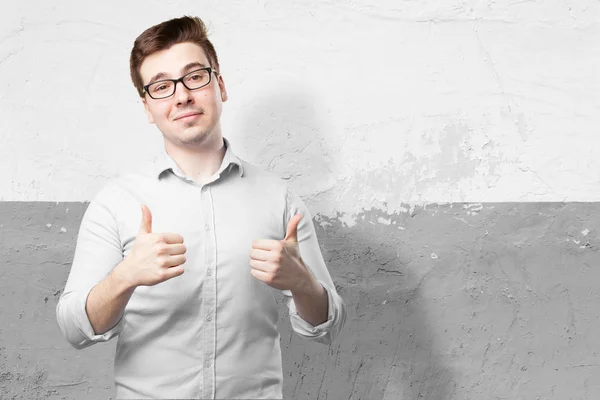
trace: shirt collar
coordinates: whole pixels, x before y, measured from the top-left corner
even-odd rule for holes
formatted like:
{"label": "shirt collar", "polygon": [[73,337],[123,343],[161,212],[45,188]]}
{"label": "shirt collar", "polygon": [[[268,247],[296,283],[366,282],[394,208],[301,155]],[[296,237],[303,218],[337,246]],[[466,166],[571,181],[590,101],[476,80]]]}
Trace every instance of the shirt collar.
{"label": "shirt collar", "polygon": [[[162,153],[155,162],[154,167],[155,177],[160,178],[163,172],[170,170],[177,174],[182,176],[184,175],[170,155],[163,149]],[[244,172],[242,160],[233,153],[230,142],[225,138],[223,136],[224,146],[227,148],[221,165],[216,174],[220,174],[232,164],[237,165],[238,167],[240,177],[242,177]]]}

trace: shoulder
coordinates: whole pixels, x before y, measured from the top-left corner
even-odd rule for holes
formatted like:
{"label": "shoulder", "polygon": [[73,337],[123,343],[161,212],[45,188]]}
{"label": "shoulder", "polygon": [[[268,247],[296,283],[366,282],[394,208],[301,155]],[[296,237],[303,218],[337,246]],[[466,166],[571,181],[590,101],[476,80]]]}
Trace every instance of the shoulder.
{"label": "shoulder", "polygon": [[124,204],[135,200],[140,189],[152,185],[153,179],[151,175],[138,172],[127,172],[109,180],[101,187],[91,201],[108,207],[112,209],[121,208]]}
{"label": "shoulder", "polygon": [[267,170],[262,167],[241,159],[239,159],[242,164],[244,173],[243,175],[243,179],[250,184],[255,184],[260,185],[261,190],[270,192],[271,193],[280,193],[284,196],[289,189],[288,181],[284,179],[276,173]]}

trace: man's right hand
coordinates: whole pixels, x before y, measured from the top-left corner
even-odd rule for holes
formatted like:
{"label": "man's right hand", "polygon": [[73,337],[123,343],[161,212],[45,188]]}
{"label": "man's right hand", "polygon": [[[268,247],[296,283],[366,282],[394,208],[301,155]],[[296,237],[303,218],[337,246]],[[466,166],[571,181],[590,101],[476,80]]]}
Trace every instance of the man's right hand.
{"label": "man's right hand", "polygon": [[142,205],[142,221],[130,254],[116,268],[120,277],[132,287],[143,286],[151,286],[165,281],[185,273],[182,264],[186,261],[184,254],[186,250],[182,235],[175,233],[152,233],[152,215],[147,205]]}

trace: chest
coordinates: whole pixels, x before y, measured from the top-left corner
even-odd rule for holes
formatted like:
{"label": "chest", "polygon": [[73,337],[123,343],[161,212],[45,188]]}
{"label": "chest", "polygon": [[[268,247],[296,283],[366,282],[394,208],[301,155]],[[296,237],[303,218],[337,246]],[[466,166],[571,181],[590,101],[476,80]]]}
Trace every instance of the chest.
{"label": "chest", "polygon": [[272,293],[256,283],[249,273],[249,256],[253,240],[261,239],[282,240],[285,234],[283,222],[284,212],[276,197],[271,194],[251,191],[240,193],[215,189],[186,188],[182,191],[168,191],[161,193],[141,193],[131,207],[131,216],[123,218],[119,228],[124,258],[129,255],[135,242],[141,216],[138,204],[147,204],[152,214],[152,232],[156,234],[172,232],[183,236],[186,250],[185,272],[182,276],[151,287],[139,287],[136,291],[131,306],[139,305],[139,309],[150,310],[180,309],[202,300],[203,288],[215,278],[220,295],[237,296],[246,292],[241,288],[246,288],[256,296],[265,289],[264,297],[268,298]]}

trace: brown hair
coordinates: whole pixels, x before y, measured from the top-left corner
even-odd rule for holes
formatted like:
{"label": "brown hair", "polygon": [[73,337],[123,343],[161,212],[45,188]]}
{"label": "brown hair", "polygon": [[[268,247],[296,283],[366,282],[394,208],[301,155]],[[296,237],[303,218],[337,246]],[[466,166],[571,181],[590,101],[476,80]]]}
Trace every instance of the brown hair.
{"label": "brown hair", "polygon": [[136,38],[130,56],[130,73],[132,81],[140,96],[143,97],[143,82],[139,70],[142,63],[148,56],[156,52],[167,49],[176,44],[184,42],[191,42],[201,46],[207,56],[211,67],[219,71],[219,66],[217,54],[212,44],[209,40],[206,26],[200,18],[196,17],[184,16],[184,17],[168,20],[147,29]]}

